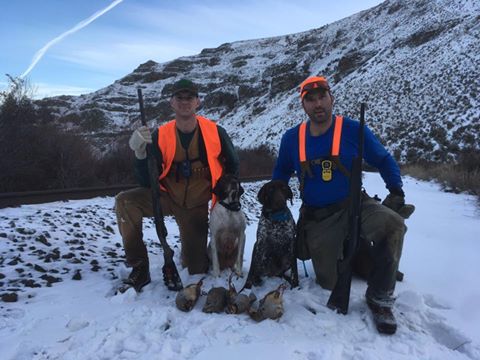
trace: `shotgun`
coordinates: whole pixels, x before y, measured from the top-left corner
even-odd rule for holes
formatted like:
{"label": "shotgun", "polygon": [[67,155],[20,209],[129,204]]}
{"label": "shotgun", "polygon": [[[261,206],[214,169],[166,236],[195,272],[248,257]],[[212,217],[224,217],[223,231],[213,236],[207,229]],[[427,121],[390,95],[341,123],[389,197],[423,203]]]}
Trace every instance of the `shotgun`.
{"label": "shotgun", "polygon": [[[167,234],[160,202],[160,189],[158,179],[159,178],[157,162],[153,152],[152,144],[147,144],[147,157],[153,208],[155,227],[157,235],[162,247],[164,256],[164,265],[162,268],[164,282],[169,290],[178,291],[183,288],[182,282],[173,259],[174,251],[169,246],[166,239]],[[142,92],[142,91],[139,87],[137,90],[139,103],[140,113],[142,125],[147,126],[146,122]]]}
{"label": "shotgun", "polygon": [[358,152],[357,157],[353,159],[352,170],[350,178],[350,193],[349,216],[349,232],[347,237],[344,242],[343,253],[343,259],[339,259],[337,263],[337,281],[327,303],[328,308],[347,315],[348,310],[352,277],[352,273],[353,259],[357,251],[360,239],[361,211],[362,183],[362,165],[364,145],[365,107],[362,102],[360,112],[360,120],[358,141]]}

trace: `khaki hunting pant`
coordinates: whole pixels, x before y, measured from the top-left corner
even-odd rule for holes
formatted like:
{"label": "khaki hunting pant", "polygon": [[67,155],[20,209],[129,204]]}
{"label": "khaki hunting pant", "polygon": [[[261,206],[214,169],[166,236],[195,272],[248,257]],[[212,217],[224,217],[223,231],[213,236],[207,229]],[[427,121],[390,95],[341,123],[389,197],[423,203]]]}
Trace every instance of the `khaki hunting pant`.
{"label": "khaki hunting pant", "polygon": [[[361,214],[361,228],[359,249],[354,262],[354,271],[368,280],[367,296],[380,301],[390,301],[396,282],[396,275],[402,251],[404,235],[407,229],[401,216],[364,194],[362,201]],[[343,208],[332,213],[322,213],[322,209],[315,211],[309,211],[304,217],[304,240],[311,257],[316,276],[316,281],[324,288],[332,290],[337,280],[337,260],[343,257],[343,241],[348,236],[349,220],[347,208]]]}
{"label": "khaki hunting pant", "polygon": [[[179,227],[181,246],[181,259],[183,267],[187,267],[190,274],[204,273],[208,271],[207,243],[208,231],[208,203],[188,210],[172,201],[168,193],[162,192],[160,200],[164,216],[173,215]],[[127,263],[133,267],[149,264],[147,250],[143,241],[142,222],[143,217],[153,217],[153,211],[151,193],[149,188],[139,187],[119,193],[115,199],[115,209],[120,233],[122,237]]]}

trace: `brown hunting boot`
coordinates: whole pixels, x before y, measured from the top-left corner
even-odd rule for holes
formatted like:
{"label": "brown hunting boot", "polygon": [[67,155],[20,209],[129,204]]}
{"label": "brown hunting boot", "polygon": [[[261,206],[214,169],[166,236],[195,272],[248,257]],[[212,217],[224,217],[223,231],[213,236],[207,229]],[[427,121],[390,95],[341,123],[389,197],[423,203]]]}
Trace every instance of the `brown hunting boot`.
{"label": "brown hunting boot", "polygon": [[393,314],[391,306],[383,306],[378,304],[371,300],[367,296],[366,302],[371,311],[373,318],[373,320],[379,333],[391,335],[395,333],[397,329],[397,325],[396,320]]}
{"label": "brown hunting boot", "polygon": [[133,268],[128,278],[123,281],[126,285],[130,285],[131,286],[138,292],[140,292],[142,288],[151,282],[150,274],[149,272],[149,268],[150,267],[142,265],[144,266],[138,266]]}

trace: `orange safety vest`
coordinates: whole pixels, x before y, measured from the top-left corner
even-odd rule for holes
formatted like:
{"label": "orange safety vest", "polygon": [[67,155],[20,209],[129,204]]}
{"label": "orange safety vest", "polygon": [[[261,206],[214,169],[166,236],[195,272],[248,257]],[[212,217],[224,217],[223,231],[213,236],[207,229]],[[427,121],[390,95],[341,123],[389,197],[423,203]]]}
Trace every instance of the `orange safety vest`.
{"label": "orange safety vest", "polygon": [[[306,157],[306,141],[307,123],[305,122],[301,122],[299,130],[299,157],[300,163],[301,173],[299,177],[300,183],[300,195],[303,200],[303,194],[305,174],[307,173],[310,177],[313,176],[310,166],[310,161],[316,161],[312,160],[308,161]],[[336,115],[335,120],[333,139],[330,158],[338,167],[343,173],[349,176],[348,172],[339,161],[339,155],[343,121],[343,116]]]}
{"label": "orange safety vest", "polygon": [[[342,130],[343,120],[343,116],[337,115],[336,114],[332,147],[331,152],[331,156],[337,156],[339,155]],[[306,139],[307,123],[303,121],[300,125],[299,134],[299,149],[300,163],[307,161],[306,156]]]}
{"label": "orange safety vest", "polygon": [[[223,168],[219,158],[221,151],[221,143],[216,123],[204,117],[197,115],[196,118],[199,125],[201,134],[203,137],[206,149],[207,159],[212,181],[212,187],[213,189],[221,176],[222,176]],[[177,144],[176,141],[176,120],[174,119],[158,127],[158,145],[163,157],[162,171],[159,177],[159,181],[166,177],[169,172],[174,159]],[[212,207],[216,202],[216,197],[212,192]],[[165,191],[167,190],[160,184],[161,189]]]}

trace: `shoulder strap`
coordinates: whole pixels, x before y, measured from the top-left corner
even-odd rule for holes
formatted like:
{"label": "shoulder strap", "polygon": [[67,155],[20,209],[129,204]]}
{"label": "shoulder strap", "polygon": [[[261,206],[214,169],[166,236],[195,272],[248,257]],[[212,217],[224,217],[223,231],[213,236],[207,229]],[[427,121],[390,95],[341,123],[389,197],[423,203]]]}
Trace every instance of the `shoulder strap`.
{"label": "shoulder strap", "polygon": [[299,156],[301,172],[300,175],[300,187],[299,189],[300,193],[300,197],[303,201],[304,185],[305,175],[307,172],[310,177],[313,176],[310,166],[309,162],[306,158],[306,140],[307,124],[306,122],[302,122],[299,127]]}
{"label": "shoulder strap", "polygon": [[[314,162],[315,160],[308,161],[306,155],[306,140],[307,124],[306,122],[302,122],[299,127],[299,156],[301,172],[300,177],[300,195],[303,200],[303,194],[305,175],[306,174],[311,177],[313,175],[310,166],[310,162]],[[348,177],[351,175],[346,168],[341,163],[339,159],[341,140],[343,125],[343,116],[336,114],[335,121],[333,139],[330,157],[335,164],[337,165],[338,169]]]}
{"label": "shoulder strap", "polygon": [[331,152],[331,156],[338,156],[340,151],[340,145],[342,132],[343,122],[343,116],[337,115],[336,118],[334,130],[333,140]]}

